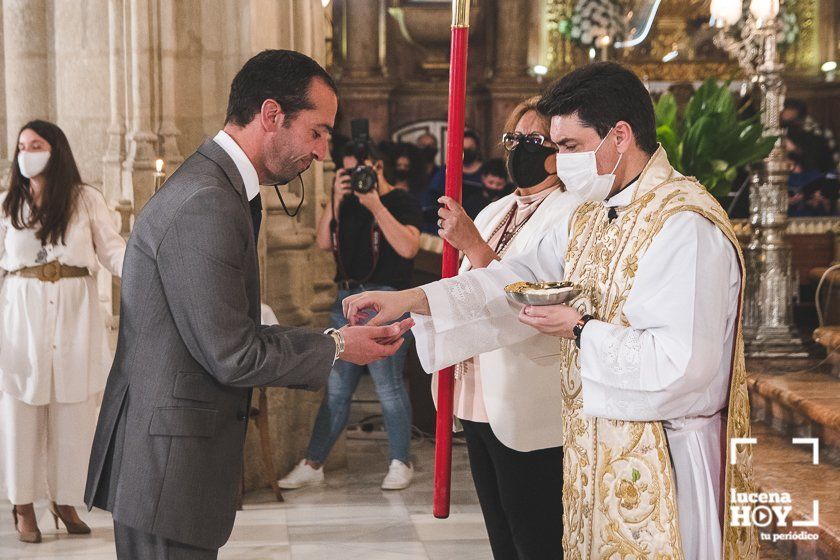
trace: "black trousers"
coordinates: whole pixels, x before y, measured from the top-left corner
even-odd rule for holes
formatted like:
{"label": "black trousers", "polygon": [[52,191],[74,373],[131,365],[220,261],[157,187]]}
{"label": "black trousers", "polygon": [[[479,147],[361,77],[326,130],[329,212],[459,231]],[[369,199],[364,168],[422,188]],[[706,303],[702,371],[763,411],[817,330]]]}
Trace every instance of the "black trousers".
{"label": "black trousers", "polygon": [[204,549],[177,542],[130,527],[114,521],[115,541],[117,556],[118,560],[216,560],[218,556],[218,549]]}
{"label": "black trousers", "polygon": [[562,559],[562,467],[563,453],[562,446],[529,452],[521,452],[508,448],[497,439],[488,423],[479,423],[462,420],[473,478],[495,560],[551,560]]}

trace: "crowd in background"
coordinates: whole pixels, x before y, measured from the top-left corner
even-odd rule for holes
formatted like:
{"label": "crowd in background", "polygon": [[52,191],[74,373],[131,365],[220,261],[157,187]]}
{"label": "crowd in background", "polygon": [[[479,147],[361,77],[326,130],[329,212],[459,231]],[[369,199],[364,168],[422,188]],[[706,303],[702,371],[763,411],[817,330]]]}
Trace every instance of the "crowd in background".
{"label": "crowd in background", "polygon": [[[384,176],[395,188],[405,190],[419,204],[423,214],[422,232],[437,235],[438,199],[444,195],[446,165],[439,165],[443,151],[436,136],[428,132],[419,135],[413,143],[407,142],[380,141],[377,146],[383,158]],[[468,215],[474,219],[483,208],[509,194],[514,190],[503,158],[484,159],[485,151],[480,136],[472,130],[465,131],[462,194],[462,203]],[[346,155],[346,145],[350,139],[335,136],[332,156],[339,170]]]}
{"label": "crowd in background", "polygon": [[829,129],[822,128],[807,112],[807,107],[804,102],[794,99],[788,99],[785,104],[781,117],[782,124],[785,129],[785,146],[791,166],[788,184],[789,188],[789,215],[798,217],[815,216],[832,216],[838,214],[837,200],[840,187],[838,180],[838,165],[840,158],[833,135]]}
{"label": "crowd in background", "polygon": [[[789,215],[794,217],[833,216],[839,213],[840,183],[838,179],[840,153],[831,130],[822,126],[808,114],[806,103],[796,99],[787,99],[781,117],[781,123],[785,131],[784,144],[790,163],[789,188]],[[434,235],[438,233],[437,223],[438,198],[444,195],[446,166],[437,163],[442,158],[438,138],[429,132],[416,137],[415,143],[383,141],[378,144],[383,155],[384,173],[395,187],[406,190],[421,207],[423,214],[422,231]],[[512,192],[514,188],[503,158],[484,159],[482,140],[474,131],[466,130],[464,148],[462,203],[468,215],[474,219],[482,209]],[[336,137],[333,159],[341,164],[343,140]],[[732,214],[736,219],[749,210],[743,205]]]}

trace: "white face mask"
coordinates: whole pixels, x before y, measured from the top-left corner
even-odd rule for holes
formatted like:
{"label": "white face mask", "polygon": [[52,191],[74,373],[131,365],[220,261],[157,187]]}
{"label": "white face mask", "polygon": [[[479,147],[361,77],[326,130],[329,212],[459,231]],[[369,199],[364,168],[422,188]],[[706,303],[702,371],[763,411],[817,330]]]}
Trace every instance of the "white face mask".
{"label": "white face mask", "polygon": [[621,160],[621,154],[611,174],[599,175],[597,171],[596,153],[600,148],[613,129],[611,129],[594,151],[566,153],[557,153],[556,160],[557,176],[562,180],[568,192],[572,192],[585,201],[603,201],[608,197],[615,180],[615,172]]}
{"label": "white face mask", "polygon": [[21,151],[18,155],[18,164],[22,175],[27,178],[30,179],[39,175],[43,172],[50,158],[51,151]]}

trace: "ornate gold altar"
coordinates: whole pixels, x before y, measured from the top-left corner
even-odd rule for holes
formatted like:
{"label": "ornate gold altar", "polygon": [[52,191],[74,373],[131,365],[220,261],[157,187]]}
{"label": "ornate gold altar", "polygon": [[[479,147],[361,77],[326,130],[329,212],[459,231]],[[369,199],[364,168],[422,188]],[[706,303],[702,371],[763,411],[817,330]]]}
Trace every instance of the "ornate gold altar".
{"label": "ornate gold altar", "polygon": [[[714,44],[713,39],[715,32],[709,25],[710,0],[662,0],[646,39],[632,48],[608,49],[608,58],[628,64],[647,80],[671,82],[690,81],[695,83],[713,75],[722,79],[744,78],[736,62]],[[786,7],[796,15],[798,39],[784,51],[784,63],[788,71],[797,74],[815,74],[822,63],[819,40],[819,0],[788,0]],[[590,61],[588,49],[567,38],[560,30],[560,23],[571,16],[576,0],[545,0],[545,29],[547,44],[546,60],[550,75],[560,74]],[[628,13],[648,2],[638,0],[619,0],[622,11]],[[674,57],[666,62],[669,54]]]}

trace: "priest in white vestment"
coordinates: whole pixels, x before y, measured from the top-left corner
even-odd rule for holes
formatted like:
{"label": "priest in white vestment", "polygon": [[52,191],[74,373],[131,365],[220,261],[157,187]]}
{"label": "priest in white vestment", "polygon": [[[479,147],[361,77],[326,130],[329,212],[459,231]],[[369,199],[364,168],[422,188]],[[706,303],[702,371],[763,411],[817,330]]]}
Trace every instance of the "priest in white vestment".
{"label": "priest in white vestment", "polygon": [[[724,503],[730,487],[749,488],[749,450],[739,449],[735,466],[728,463],[728,438],[750,435],[740,322],[743,268],[737,243],[725,213],[702,186],[676,172],[656,142],[654,116],[649,95],[634,73],[614,63],[597,63],[572,72],[549,88],[538,108],[552,117],[551,138],[559,147],[556,170],[568,189],[589,201],[551,231],[527,254],[401,293],[367,293],[344,301],[345,311],[352,320],[368,308],[378,309],[377,323],[395,319],[407,311],[414,313],[417,348],[424,369],[430,372],[533,335],[533,329],[559,337],[558,358],[569,373],[564,380],[566,455],[564,461],[564,551],[569,558],[684,558],[688,560],[757,559],[757,540],[753,528],[731,527]],[[504,286],[519,281],[559,281],[567,278],[583,288],[582,296],[570,306],[519,307],[506,300]]]}

